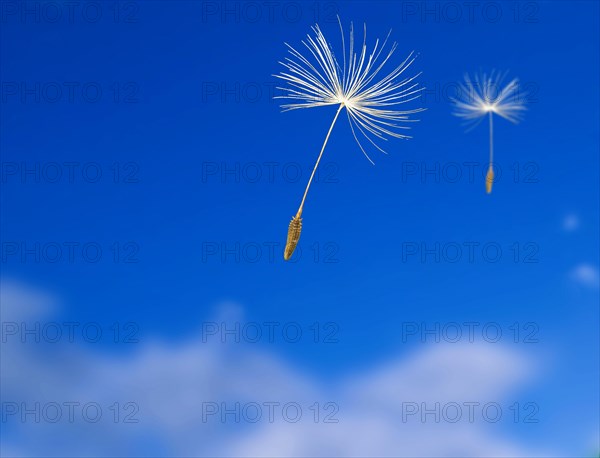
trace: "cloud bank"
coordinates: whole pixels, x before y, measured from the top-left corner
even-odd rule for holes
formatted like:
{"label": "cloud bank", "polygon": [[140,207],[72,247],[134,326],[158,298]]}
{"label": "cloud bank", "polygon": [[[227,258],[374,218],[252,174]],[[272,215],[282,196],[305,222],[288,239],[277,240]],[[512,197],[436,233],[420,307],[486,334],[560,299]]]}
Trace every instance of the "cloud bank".
{"label": "cloud bank", "polygon": [[[503,425],[512,421],[511,396],[536,375],[530,360],[512,349],[483,343],[427,346],[367,370],[327,383],[256,345],[226,345],[190,338],[175,344],[155,341],[138,343],[135,350],[121,355],[71,343],[47,344],[21,341],[18,335],[4,333],[1,352],[2,456],[266,456],[463,456],[535,457],[557,455],[548,451],[532,450],[509,436]],[[3,331],[7,322],[27,322],[51,314],[49,298],[22,285],[2,282],[1,295]],[[497,422],[497,405],[503,410]]]}

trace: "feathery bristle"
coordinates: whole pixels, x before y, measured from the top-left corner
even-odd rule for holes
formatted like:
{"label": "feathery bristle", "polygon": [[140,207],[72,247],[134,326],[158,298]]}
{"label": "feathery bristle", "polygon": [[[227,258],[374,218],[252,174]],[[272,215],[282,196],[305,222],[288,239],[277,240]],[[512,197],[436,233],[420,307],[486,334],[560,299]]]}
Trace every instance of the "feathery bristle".
{"label": "feathery bristle", "polygon": [[516,78],[510,81],[506,86],[502,87],[502,83],[506,74],[500,74],[492,72],[489,76],[485,74],[476,76],[472,80],[470,76],[465,74],[465,83],[459,85],[457,97],[453,99],[455,109],[454,114],[464,120],[465,124],[473,128],[486,116],[491,112],[515,124],[520,121],[526,108],[525,104],[526,98]]}
{"label": "feathery bristle", "polygon": [[364,137],[373,147],[385,153],[378,140],[384,141],[391,137],[407,139],[406,131],[415,120],[411,117],[425,109],[421,108],[401,110],[400,105],[420,99],[422,89],[417,81],[420,73],[410,76],[405,74],[416,58],[416,54],[412,52],[398,65],[384,74],[384,69],[392,59],[398,45],[389,41],[390,33],[383,41],[376,40],[369,54],[366,37],[366,25],[364,25],[362,44],[355,43],[354,26],[350,24],[348,48],[341,22],[338,16],[342,48],[338,57],[318,25],[313,26],[314,37],[310,35],[301,43],[308,52],[304,53],[286,43],[290,55],[279,63],[285,68],[274,76],[287,84],[277,88],[284,93],[275,97],[291,101],[281,106],[285,111],[331,105],[341,105],[346,107],[347,115],[353,136],[359,147],[370,162],[372,161],[358,137]]}

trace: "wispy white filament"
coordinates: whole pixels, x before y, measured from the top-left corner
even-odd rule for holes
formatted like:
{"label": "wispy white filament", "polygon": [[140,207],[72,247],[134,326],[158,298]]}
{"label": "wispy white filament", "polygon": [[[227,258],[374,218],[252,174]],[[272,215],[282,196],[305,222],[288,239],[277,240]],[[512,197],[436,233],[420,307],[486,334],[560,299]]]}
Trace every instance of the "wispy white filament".
{"label": "wispy white filament", "polygon": [[397,124],[417,121],[408,117],[413,114],[424,110],[420,108],[403,111],[398,110],[394,106],[417,99],[421,90],[415,80],[421,73],[408,77],[399,78],[415,59],[413,52],[399,65],[385,76],[377,78],[384,66],[390,59],[397,47],[397,43],[393,43],[384,53],[389,36],[380,45],[380,39],[376,41],[371,53],[367,54],[366,35],[366,25],[364,26],[363,41],[358,53],[355,49],[354,30],[351,22],[347,51],[342,25],[340,21],[343,60],[341,66],[318,25],[313,26],[314,37],[307,35],[307,40],[302,42],[308,52],[304,55],[286,42],[291,57],[286,57],[280,64],[286,68],[279,74],[274,76],[288,83],[288,87],[277,87],[286,94],[275,97],[293,100],[293,102],[282,105],[283,111],[331,105],[340,105],[340,109],[345,107],[353,135],[360,148],[369,161],[373,163],[358,138],[357,131],[379,150],[385,153],[383,149],[376,144],[376,140],[387,140],[388,136],[399,138],[411,138],[403,133],[399,133],[397,129],[409,129],[409,126]]}
{"label": "wispy white filament", "polygon": [[492,72],[489,77],[484,74],[473,79],[466,75],[464,84],[459,85],[457,95],[453,100],[455,107],[455,115],[461,118],[468,124],[476,125],[489,113],[496,114],[515,124],[521,120],[523,113],[526,109],[524,102],[524,94],[519,92],[518,79],[514,79],[501,89],[503,75]]}
{"label": "wispy white filament", "polygon": [[489,120],[490,149],[489,154],[490,167],[493,163],[493,115],[495,114],[515,124],[521,120],[525,108],[524,94],[520,93],[518,80],[514,79],[501,89],[501,85],[504,76],[493,72],[488,77],[485,73],[472,79],[466,74],[464,84],[459,85],[456,98],[452,99],[455,105],[454,114],[464,120],[466,125],[470,125],[470,130],[476,126],[487,116]]}

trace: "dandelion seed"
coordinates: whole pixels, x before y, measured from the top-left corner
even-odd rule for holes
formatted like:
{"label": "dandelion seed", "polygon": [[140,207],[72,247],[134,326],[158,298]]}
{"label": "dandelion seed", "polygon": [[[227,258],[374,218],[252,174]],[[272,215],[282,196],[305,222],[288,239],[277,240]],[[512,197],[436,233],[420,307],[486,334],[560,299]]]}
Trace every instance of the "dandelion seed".
{"label": "dandelion seed", "polygon": [[302,225],[302,213],[307,194],[333,128],[343,108],[346,112],[353,136],[363,154],[373,163],[358,137],[366,139],[372,146],[384,153],[383,149],[377,144],[378,140],[387,141],[388,137],[411,138],[401,131],[411,127],[400,124],[417,121],[409,118],[413,114],[424,110],[422,108],[400,111],[396,106],[417,99],[422,89],[415,80],[421,73],[405,78],[403,74],[416,58],[413,52],[387,75],[380,78],[380,72],[395,52],[398,43],[393,43],[384,53],[390,33],[382,43],[377,39],[371,53],[367,54],[366,35],[366,24],[363,33],[363,42],[359,50],[355,50],[354,29],[351,22],[347,52],[342,24],[338,17],[342,42],[342,60],[341,65],[318,25],[313,26],[314,37],[308,34],[306,41],[301,41],[308,51],[305,56],[286,42],[290,56],[279,62],[285,69],[279,74],[274,76],[286,82],[288,87],[279,87],[285,94],[275,97],[288,99],[293,102],[282,105],[284,111],[332,105],[340,105],[330,126],[309,180],[297,213],[290,223],[284,257],[287,261],[291,257],[299,239]]}
{"label": "dandelion seed", "polygon": [[455,115],[463,119],[470,126],[470,130],[475,127],[487,116],[489,120],[489,165],[486,177],[486,193],[491,193],[494,179],[493,162],[494,155],[493,146],[493,115],[495,114],[515,124],[520,121],[525,110],[523,94],[519,94],[518,80],[514,79],[503,88],[499,89],[505,75],[495,75],[493,71],[488,78],[485,74],[473,81],[465,74],[465,84],[459,86],[458,95],[453,101],[455,105]]}

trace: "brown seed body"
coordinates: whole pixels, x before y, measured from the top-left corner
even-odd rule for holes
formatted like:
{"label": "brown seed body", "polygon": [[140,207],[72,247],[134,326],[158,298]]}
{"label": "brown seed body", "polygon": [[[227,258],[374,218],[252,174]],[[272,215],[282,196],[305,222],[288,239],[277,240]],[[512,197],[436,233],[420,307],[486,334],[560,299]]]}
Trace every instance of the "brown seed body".
{"label": "brown seed body", "polygon": [[487,173],[486,178],[486,191],[489,195],[492,191],[492,188],[494,180],[494,175],[493,168],[494,167],[490,166]]}
{"label": "brown seed body", "polygon": [[289,225],[288,232],[287,241],[286,246],[284,252],[284,260],[288,260],[291,258],[300,238],[302,227],[302,218],[297,214],[291,221]]}

